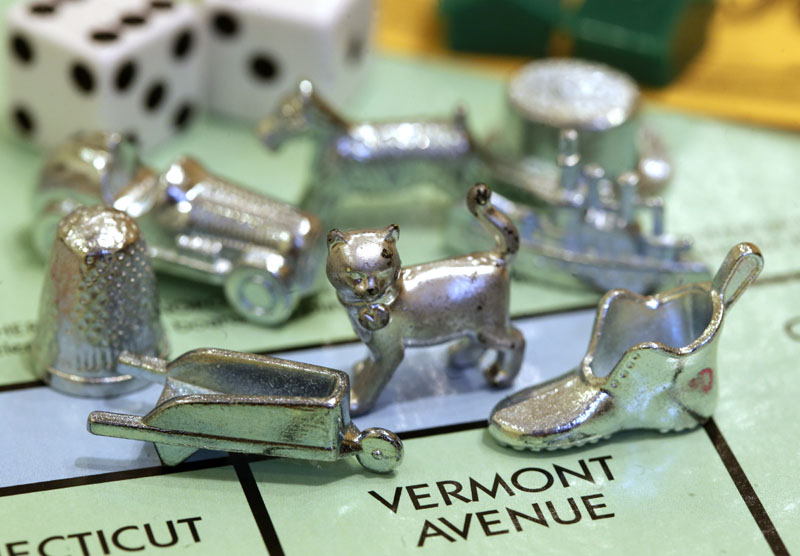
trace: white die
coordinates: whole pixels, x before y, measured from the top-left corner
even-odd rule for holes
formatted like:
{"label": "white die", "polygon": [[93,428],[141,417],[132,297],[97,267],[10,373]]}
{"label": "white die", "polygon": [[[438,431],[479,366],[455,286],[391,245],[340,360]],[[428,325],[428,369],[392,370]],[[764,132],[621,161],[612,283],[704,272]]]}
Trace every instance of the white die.
{"label": "white die", "polygon": [[301,79],[310,79],[324,97],[339,105],[357,89],[363,80],[369,47],[374,7],[372,0],[203,0],[209,32],[209,66],[210,78],[209,107],[219,113],[252,121],[258,120],[275,107],[280,99],[293,90]]}
{"label": "white die", "polygon": [[186,126],[205,103],[205,39],[198,11],[192,5],[164,0],[37,0],[16,4],[7,13],[8,116],[14,129],[20,134],[43,146],[53,146],[77,130],[114,130],[128,134],[147,150]]}

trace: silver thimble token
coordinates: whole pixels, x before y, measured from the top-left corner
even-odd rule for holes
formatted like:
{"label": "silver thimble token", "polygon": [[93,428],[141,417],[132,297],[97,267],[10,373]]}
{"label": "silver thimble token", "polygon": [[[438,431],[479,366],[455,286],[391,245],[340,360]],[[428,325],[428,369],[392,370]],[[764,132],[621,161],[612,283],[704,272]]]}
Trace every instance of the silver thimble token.
{"label": "silver thimble token", "polygon": [[37,374],[55,388],[70,394],[93,397],[110,397],[144,387],[148,381],[117,373],[117,358],[123,350],[143,355],[164,356],[167,346],[160,318],[155,277],[137,224],[130,216],[112,208],[102,206],[78,207],[60,221],[53,245],[40,303],[39,319],[32,348],[34,367]]}

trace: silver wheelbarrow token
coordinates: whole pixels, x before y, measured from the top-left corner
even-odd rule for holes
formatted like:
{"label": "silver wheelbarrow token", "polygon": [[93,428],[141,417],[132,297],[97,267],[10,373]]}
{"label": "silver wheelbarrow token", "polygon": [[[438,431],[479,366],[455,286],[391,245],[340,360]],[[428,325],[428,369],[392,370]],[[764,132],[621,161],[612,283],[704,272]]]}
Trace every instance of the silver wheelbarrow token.
{"label": "silver wheelbarrow token", "polygon": [[199,349],[187,353],[169,363],[159,358],[139,356],[127,353],[120,356],[120,366],[130,374],[164,384],[164,389],[156,407],[145,416],[97,412],[89,414],[88,428],[93,434],[153,442],[164,465],[177,465],[199,449],[206,449],[331,462],[354,454],[362,466],[373,472],[384,473],[393,471],[403,460],[403,444],[394,433],[375,427],[360,432],[349,420],[349,382],[346,374],[337,370],[265,356],[215,349]]}

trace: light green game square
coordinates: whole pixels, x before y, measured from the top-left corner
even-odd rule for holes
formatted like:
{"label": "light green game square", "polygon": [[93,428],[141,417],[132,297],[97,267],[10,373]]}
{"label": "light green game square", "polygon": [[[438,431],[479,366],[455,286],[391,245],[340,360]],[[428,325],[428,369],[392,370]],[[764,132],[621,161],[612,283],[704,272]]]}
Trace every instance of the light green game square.
{"label": "light green game square", "polygon": [[[800,206],[791,200],[796,174],[788,163],[800,147],[800,139],[789,134],[678,114],[660,109],[650,109],[648,118],[672,149],[676,172],[673,182],[665,192],[667,231],[695,236],[697,257],[715,267],[734,243],[746,239],[756,241],[769,256],[766,275],[777,275],[800,269],[800,254],[794,247],[800,220]],[[321,293],[305,301],[295,317],[283,327],[265,329],[242,321],[226,304],[220,289],[162,276],[160,282],[163,311],[173,354],[206,346],[245,350],[274,350],[355,338],[330,286],[323,279]],[[33,379],[25,357],[35,320],[45,265],[31,252],[28,231],[33,217],[29,209],[41,156],[13,140],[5,123],[0,128],[0,165],[5,168],[6,184],[0,191],[0,247],[6,255],[0,264],[0,385]],[[369,82],[345,108],[352,118],[399,118],[411,115],[429,116],[450,113],[458,103],[466,106],[476,133],[484,137],[500,122],[503,108],[503,83],[495,77],[462,68],[385,56],[376,59]],[[298,202],[308,175],[309,147],[295,144],[278,154],[268,153],[257,141],[250,126],[206,116],[189,131],[144,158],[159,169],[179,154],[195,155],[216,172],[288,202]],[[592,305],[599,297],[595,292],[562,289],[541,284],[515,281],[512,286],[512,312],[517,315]],[[403,228],[399,247],[404,263],[412,264],[449,255],[440,223],[428,229]]]}
{"label": "light green game square", "polygon": [[354,460],[325,465],[276,460],[251,465],[283,549],[290,555],[325,552],[376,556],[402,553],[437,554],[581,554],[604,553],[637,554],[770,554],[769,548],[703,429],[683,434],[633,433],[619,435],[616,440],[584,449],[536,454],[498,447],[484,429],[406,440],[406,459],[394,476],[379,476],[360,470]]}
{"label": "light green game square", "polygon": [[222,467],[213,469],[71,487],[0,498],[0,553],[4,556],[43,554],[47,556],[121,554],[125,553],[214,555],[227,554],[265,554],[265,546],[233,467]]}
{"label": "light green game square", "polygon": [[[800,552],[800,473],[797,466],[800,461],[800,421],[797,416],[800,399],[800,302],[800,282],[766,284],[751,288],[738,300],[727,319],[719,347],[720,402],[715,417],[717,423],[790,553]],[[773,262],[766,258],[766,265]]]}

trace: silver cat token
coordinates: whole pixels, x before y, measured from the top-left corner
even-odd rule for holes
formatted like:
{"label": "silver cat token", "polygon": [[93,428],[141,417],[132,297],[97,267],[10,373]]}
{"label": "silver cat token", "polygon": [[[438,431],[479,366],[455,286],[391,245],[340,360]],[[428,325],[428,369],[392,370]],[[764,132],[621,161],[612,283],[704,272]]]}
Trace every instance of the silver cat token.
{"label": "silver cat token", "polygon": [[685,285],[646,298],[625,290],[609,291],[599,304],[588,351],[579,367],[556,379],[523,390],[501,401],[492,411],[489,430],[497,441],[515,448],[536,450],[568,448],[599,440],[621,430],[634,429],[656,429],[663,432],[694,427],[711,417],[718,399],[719,372],[716,354],[723,321],[736,300],[757,277],[763,265],[762,255],[756,246],[744,242],[732,248],[712,281]]}
{"label": "silver cat token", "polygon": [[311,460],[332,461],[354,455],[362,466],[373,472],[384,473],[393,471],[403,460],[403,444],[394,433],[375,427],[360,432],[350,421],[348,406],[348,377],[342,371],[265,356],[215,349],[199,349],[187,353],[169,363],[162,359],[125,354],[120,356],[120,366],[131,374],[166,385],[156,407],[143,417],[98,411],[90,413],[87,429],[94,434],[153,442],[164,465],[177,465],[199,449],[207,449]]}
{"label": "silver cat token", "polygon": [[406,347],[433,345],[461,338],[451,353],[451,364],[458,367],[475,366],[488,348],[497,352],[496,360],[484,371],[487,381],[494,386],[509,386],[520,370],[525,342],[520,332],[509,321],[509,266],[519,246],[517,231],[513,223],[490,204],[491,190],[481,183],[468,190],[467,201],[470,211],[495,236],[495,247],[491,250],[409,267],[402,267],[397,247],[399,228],[393,225],[385,229],[344,232],[334,229],[328,235],[327,276],[349,316],[354,330],[369,349],[370,356],[355,366],[351,390],[351,410],[354,415],[369,411],[403,358]]}

